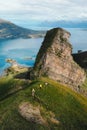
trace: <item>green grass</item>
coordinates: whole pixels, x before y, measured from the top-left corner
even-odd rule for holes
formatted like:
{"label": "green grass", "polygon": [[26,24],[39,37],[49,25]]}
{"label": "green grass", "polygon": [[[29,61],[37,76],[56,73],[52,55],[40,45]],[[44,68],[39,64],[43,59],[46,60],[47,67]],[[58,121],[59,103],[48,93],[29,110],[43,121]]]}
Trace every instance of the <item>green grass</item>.
{"label": "green grass", "polygon": [[12,93],[13,93],[18,90],[21,88],[19,87],[23,87],[23,88],[27,86],[28,85],[28,81],[27,83],[24,79],[24,81],[19,79],[15,79],[11,76],[13,75],[9,75],[9,76],[4,77],[0,79],[0,100],[4,99],[6,97]]}
{"label": "green grass", "polygon": [[[29,86],[28,84],[27,87],[25,89],[21,90],[5,99],[0,102],[0,130],[48,130],[48,128],[44,126],[39,125],[28,122],[19,115],[18,111],[18,107],[21,102],[28,101],[37,106],[37,105],[41,105],[47,111],[53,111],[51,112],[55,113],[56,117],[60,122],[61,123],[57,126],[52,124],[49,124],[49,129],[54,130],[86,130],[87,128],[87,99],[83,96],[73,91],[69,88],[66,86],[61,85],[54,81],[46,78],[41,78],[37,80],[32,82]],[[0,90],[0,92],[3,92],[3,97],[6,92],[10,90],[10,87],[14,89],[14,87],[12,87],[12,83],[17,85],[17,83],[19,87],[20,83],[22,86],[24,83],[24,81],[19,82],[19,80],[17,81],[11,77],[7,77],[9,78],[3,78],[3,80],[0,80],[0,89],[1,88],[2,88],[1,86],[3,86],[3,89],[1,89]],[[33,100],[31,96],[31,91],[33,87],[36,91],[36,96],[37,96],[39,100]],[[40,83],[41,84],[43,85],[42,89],[39,88]],[[7,89],[5,85],[5,90],[4,87],[3,83],[7,84]],[[45,82],[48,82],[48,84],[46,87]],[[0,97],[2,97],[1,95]]]}
{"label": "green grass", "polygon": [[82,86],[83,88],[87,90],[87,77],[83,85]]}

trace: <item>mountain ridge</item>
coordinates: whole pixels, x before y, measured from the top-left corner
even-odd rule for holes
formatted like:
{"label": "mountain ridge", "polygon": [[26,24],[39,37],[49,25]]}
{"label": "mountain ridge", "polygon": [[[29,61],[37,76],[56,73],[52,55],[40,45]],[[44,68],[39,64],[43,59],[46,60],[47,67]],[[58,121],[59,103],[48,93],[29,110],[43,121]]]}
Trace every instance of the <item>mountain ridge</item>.
{"label": "mountain ridge", "polygon": [[45,35],[45,31],[38,31],[25,28],[19,26],[14,24],[14,23],[1,19],[0,20],[0,39],[8,39],[23,38],[30,38],[43,37]]}
{"label": "mountain ridge", "polygon": [[58,21],[45,21],[40,23],[39,26],[45,27],[49,27],[53,28],[56,27],[69,28],[87,28],[87,21],[68,21],[64,20],[60,20]]}

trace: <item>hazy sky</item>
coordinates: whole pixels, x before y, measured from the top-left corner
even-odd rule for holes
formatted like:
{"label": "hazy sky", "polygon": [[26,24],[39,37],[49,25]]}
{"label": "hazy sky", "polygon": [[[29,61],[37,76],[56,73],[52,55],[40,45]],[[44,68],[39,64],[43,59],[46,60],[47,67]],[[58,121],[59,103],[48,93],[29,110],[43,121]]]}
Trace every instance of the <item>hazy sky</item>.
{"label": "hazy sky", "polygon": [[29,20],[39,20],[41,21],[46,20],[50,21],[61,20],[87,20],[87,0],[0,0],[0,18],[2,18],[7,19],[12,21]]}

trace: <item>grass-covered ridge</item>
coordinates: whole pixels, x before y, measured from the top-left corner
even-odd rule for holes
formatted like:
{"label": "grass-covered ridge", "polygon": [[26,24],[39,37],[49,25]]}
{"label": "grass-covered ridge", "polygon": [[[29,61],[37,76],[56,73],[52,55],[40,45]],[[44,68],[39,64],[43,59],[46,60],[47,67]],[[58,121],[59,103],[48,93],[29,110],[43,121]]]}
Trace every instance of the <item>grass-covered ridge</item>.
{"label": "grass-covered ridge", "polygon": [[[54,81],[47,78],[41,78],[34,81],[30,84],[26,84],[26,81],[16,80],[13,78],[9,76],[8,78],[6,77],[1,80],[0,81],[1,87],[0,85],[0,92],[3,92],[3,97],[6,91],[7,94],[7,90],[11,92],[14,88],[16,83],[16,86],[25,86],[24,88],[11,95],[7,95],[9,96],[1,101],[0,102],[0,130],[48,130],[48,128],[44,126],[39,125],[29,122],[22,118],[18,112],[18,110],[19,104],[26,101],[31,103],[37,106],[38,105],[42,106],[47,111],[51,111],[55,114],[56,118],[60,121],[60,124],[58,126],[51,124],[49,124],[49,129],[54,130],[86,130],[87,128],[87,99],[83,96],[73,91],[69,88],[66,86],[61,85]],[[36,98],[37,96],[39,100],[35,99],[35,100],[32,99],[31,92],[32,88],[34,88],[36,92]],[[7,88],[10,88],[11,86],[11,89],[6,89],[5,83],[6,85],[7,83]],[[39,85],[42,84],[42,89],[39,88]],[[48,82],[48,84],[46,87],[45,82]],[[12,81],[14,85],[12,86],[11,80]],[[0,95],[0,98],[2,98],[2,95]],[[2,86],[3,88],[2,90],[1,88]],[[5,85],[5,90],[4,88]]]}

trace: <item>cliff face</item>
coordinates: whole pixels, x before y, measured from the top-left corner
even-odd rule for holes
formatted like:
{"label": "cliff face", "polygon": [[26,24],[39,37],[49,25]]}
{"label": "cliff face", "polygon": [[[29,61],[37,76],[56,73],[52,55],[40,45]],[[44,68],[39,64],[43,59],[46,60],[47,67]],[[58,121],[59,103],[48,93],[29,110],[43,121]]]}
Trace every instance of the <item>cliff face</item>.
{"label": "cliff face", "polygon": [[38,53],[34,67],[34,71],[33,71],[35,76],[47,76],[52,79],[53,79],[62,83],[74,86],[78,86],[82,84],[85,79],[85,74],[83,70],[75,63],[71,55],[72,49],[72,47],[68,40],[70,36],[70,33],[65,30],[64,30],[60,28],[56,28],[47,32],[47,33],[40,49]]}

